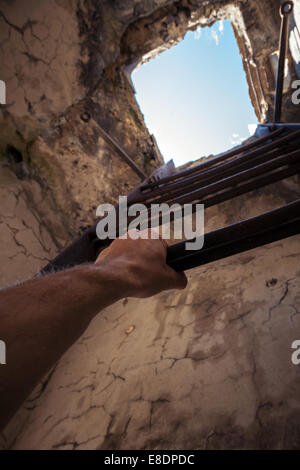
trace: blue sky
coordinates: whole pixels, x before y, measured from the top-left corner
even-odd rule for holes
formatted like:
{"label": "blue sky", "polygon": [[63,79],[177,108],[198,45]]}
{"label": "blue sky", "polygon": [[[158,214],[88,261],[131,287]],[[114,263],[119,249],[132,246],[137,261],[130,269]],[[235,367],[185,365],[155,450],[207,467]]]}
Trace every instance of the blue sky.
{"label": "blue sky", "polygon": [[249,96],[245,73],[230,21],[217,22],[210,28],[199,28],[194,32],[188,32],[182,42],[135,70],[131,76],[136,90],[136,96],[149,131],[155,135],[161,151],[166,161],[172,158],[177,166],[205,155],[220,153],[240,143],[242,139],[249,137],[248,124],[256,124],[257,120]]}

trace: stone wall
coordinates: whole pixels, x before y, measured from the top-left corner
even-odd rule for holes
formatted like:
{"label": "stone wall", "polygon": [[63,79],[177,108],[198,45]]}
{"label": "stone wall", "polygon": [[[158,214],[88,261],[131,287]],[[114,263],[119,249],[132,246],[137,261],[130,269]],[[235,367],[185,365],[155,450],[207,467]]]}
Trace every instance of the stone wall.
{"label": "stone wall", "polygon": [[[0,60],[3,65],[1,79],[6,82],[7,104],[0,109],[0,165],[9,166],[13,152],[22,163],[22,171],[16,176],[28,181],[36,181],[51,193],[58,211],[63,211],[72,235],[76,234],[93,221],[97,204],[105,198],[108,202],[115,201],[119,193],[127,194],[140,180],[101,138],[100,126],[115,137],[147,174],[162,163],[144,123],[143,117],[135,100],[130,78],[132,69],[182,39],[187,31],[200,26],[211,25],[218,19],[229,18],[232,22],[244,64],[251,99],[260,122],[272,118],[275,83],[270,59],[278,47],[280,21],[278,11],[280,1],[268,0],[263,2],[222,0],[216,1],[188,0],[177,1],[157,0],[142,1],[68,0],[48,0],[42,3],[37,0],[30,0],[25,4],[18,0],[0,2]],[[284,100],[283,120],[298,121],[299,107],[292,104],[290,82],[297,78],[298,42],[299,33],[296,15],[291,24],[291,54],[289,54],[289,81]],[[295,16],[298,12],[300,0],[296,0]]]}
{"label": "stone wall", "polygon": [[[189,286],[183,293],[167,292],[146,301],[127,299],[106,310],[93,321],[88,330],[44,379],[11,422],[1,437],[2,448],[268,448],[295,448],[300,446],[299,411],[299,369],[291,363],[291,344],[299,329],[299,236],[191,271]],[[0,107],[0,254],[2,286],[30,277],[95,220],[95,207],[102,202],[115,202],[119,194],[127,194],[140,180],[102,139],[100,126],[115,137],[147,174],[163,162],[156,151],[136,102],[130,80],[130,72],[134,67],[182,39],[187,31],[223,18],[231,19],[244,63],[251,99],[258,117],[262,122],[272,116],[274,79],[269,57],[277,50],[279,33],[278,1],[149,0],[137,1],[82,0],[10,1],[0,0],[0,44],[1,78],[7,84],[7,104]],[[292,179],[210,209],[206,213],[206,231],[270,209],[299,197],[299,178]],[[284,100],[284,120],[297,121],[299,110],[291,103],[289,87]],[[291,39],[290,80],[297,78],[297,41]]]}
{"label": "stone wall", "polygon": [[[299,338],[300,318],[300,240],[298,236],[192,270],[188,273],[189,283],[185,292],[168,291],[147,300],[125,299],[105,310],[94,319],[86,332],[49,373],[8,426],[2,437],[2,447],[18,449],[234,449],[300,448],[300,432],[299,367],[291,364],[292,342]],[[282,197],[274,196],[274,188],[209,209],[206,216],[208,229],[268,210],[299,195],[299,181],[290,181],[290,186],[279,186]]]}

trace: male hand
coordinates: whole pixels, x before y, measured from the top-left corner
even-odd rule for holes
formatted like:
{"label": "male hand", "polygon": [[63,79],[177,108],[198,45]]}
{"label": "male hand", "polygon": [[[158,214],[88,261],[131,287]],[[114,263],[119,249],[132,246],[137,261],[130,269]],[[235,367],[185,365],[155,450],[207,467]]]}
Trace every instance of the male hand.
{"label": "male hand", "polygon": [[[171,289],[184,289],[187,284],[187,279],[184,273],[179,273],[175,271],[166,264],[167,242],[158,236],[157,231],[151,229],[141,232],[136,230],[128,232],[128,239],[115,239],[109,247],[103,250],[98,257],[95,263],[109,268],[109,272],[117,276],[120,281],[120,289],[124,289],[124,296],[142,298],[150,297],[164,290]],[[148,240],[144,238],[148,236]]]}

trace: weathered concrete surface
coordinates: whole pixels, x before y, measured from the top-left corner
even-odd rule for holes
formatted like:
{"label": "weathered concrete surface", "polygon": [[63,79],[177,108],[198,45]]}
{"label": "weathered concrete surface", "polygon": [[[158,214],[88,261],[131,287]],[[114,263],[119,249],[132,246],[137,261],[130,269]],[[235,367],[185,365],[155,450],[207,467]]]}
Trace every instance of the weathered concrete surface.
{"label": "weathered concrete surface", "polygon": [[[0,160],[6,160],[9,147],[19,151],[29,174],[51,191],[58,210],[63,212],[70,233],[76,235],[95,220],[95,207],[105,198],[106,202],[115,202],[118,195],[128,193],[139,181],[135,174],[102,140],[99,125],[115,137],[147,174],[162,163],[144,123],[143,117],[135,100],[128,73],[136,66],[181,40],[187,31],[199,26],[212,25],[217,19],[229,18],[232,22],[243,61],[252,102],[258,118],[262,121],[272,117],[275,82],[270,59],[278,47],[280,21],[278,11],[280,1],[270,0],[259,2],[253,0],[233,2],[229,0],[204,2],[200,0],[152,0],[143,2],[132,0],[112,2],[105,0],[50,0],[41,3],[37,0],[25,2],[0,0],[0,44],[1,80],[5,80],[7,91],[7,105],[0,108]],[[299,0],[297,0],[291,32],[292,55],[289,55],[289,80],[297,79],[298,27]],[[290,85],[284,99],[283,120],[298,121],[299,107],[291,103],[292,91]]]}
{"label": "weathered concrete surface", "polygon": [[[126,299],[97,316],[84,335],[47,376],[13,419],[1,437],[2,448],[299,448],[300,440],[299,417],[299,368],[291,363],[291,342],[299,338],[299,237],[295,237],[191,272],[189,287],[182,293],[166,293],[145,301]],[[119,194],[127,194],[139,180],[102,140],[99,125],[112,134],[147,173],[162,163],[155,151],[124,69],[149,58],[182,39],[186,31],[227,17],[232,20],[245,67],[252,101],[259,119],[264,120],[272,115],[274,80],[269,58],[277,48],[279,32],[278,1],[211,1],[189,0],[110,1],[104,0],[28,2],[0,0],[0,55],[2,79],[7,82],[7,105],[0,108],[0,238],[1,286],[31,276],[95,219],[95,208],[101,202],[114,202]],[[295,178],[208,210],[206,217],[206,231],[270,209],[299,197],[299,179]],[[291,104],[289,91],[284,98],[284,119],[298,121],[298,108]],[[290,61],[290,79],[298,77],[291,57],[296,60],[298,43],[294,40]],[[298,37],[299,19],[294,18],[293,38]]]}
{"label": "weathered concrete surface", "polygon": [[3,167],[0,176],[0,197],[1,201],[0,212],[0,263],[1,267],[0,278],[0,285],[4,286],[27,278],[35,274],[65,247],[66,240],[70,235],[64,224],[64,220],[61,213],[57,211],[50,194],[35,181],[20,181],[14,176],[9,168]]}
{"label": "weathered concrete surface", "polygon": [[134,98],[131,86],[123,74],[110,67],[114,57],[110,48],[117,46],[117,36],[110,46],[112,31],[105,33],[101,11],[106,9],[105,5],[92,1],[83,2],[50,0],[42,3],[37,0],[32,0],[26,3],[17,0],[10,2],[0,1],[0,43],[1,79],[6,82],[7,105],[0,108],[0,161],[7,159],[8,147],[12,147],[20,153],[30,176],[34,173],[52,193],[58,209],[64,212],[70,230],[74,235],[94,221],[96,206],[105,198],[106,202],[115,202],[119,194],[127,194],[140,180],[132,171],[104,142],[100,134],[99,125],[116,138],[137,163],[148,173],[161,164],[161,159],[156,155],[153,143],[144,124],[143,117]]}
{"label": "weathered concrete surface", "polygon": [[[79,341],[69,350],[26,402],[2,435],[3,448],[57,449],[110,448],[298,448],[300,444],[299,418],[300,414],[299,368],[291,363],[292,341],[299,339],[300,305],[299,287],[300,275],[300,240],[298,236],[190,271],[188,288],[182,292],[169,291],[148,300],[126,299],[100,313]],[[207,230],[256,214],[299,197],[299,182],[297,178],[276,185],[279,196],[274,196],[275,186],[207,210],[206,223]]]}
{"label": "weathered concrete surface", "polygon": [[[300,431],[299,368],[291,363],[291,344],[299,335],[300,322],[299,269],[300,262],[299,237],[294,238],[193,271],[189,276],[189,287],[184,293],[168,292],[147,301],[127,299],[108,309],[97,317],[80,340],[64,357],[56,367],[49,382],[40,396],[39,390],[24,406],[22,419],[26,409],[30,410],[13,444],[14,449],[108,449],[144,448],[155,449],[270,448],[300,448]],[[10,432],[15,432],[20,422],[11,423]]]}

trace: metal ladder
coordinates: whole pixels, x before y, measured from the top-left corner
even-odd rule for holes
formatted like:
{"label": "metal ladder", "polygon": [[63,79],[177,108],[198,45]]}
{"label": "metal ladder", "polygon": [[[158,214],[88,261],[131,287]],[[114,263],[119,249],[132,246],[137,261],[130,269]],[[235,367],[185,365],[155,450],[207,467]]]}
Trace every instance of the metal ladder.
{"label": "metal ladder", "polygon": [[[293,2],[287,1],[279,8],[282,19],[280,38],[280,51],[278,67],[274,111],[274,123],[264,124],[264,135],[249,143],[235,148],[214,158],[175,173],[174,165],[169,162],[156,171],[129,194],[127,204],[144,203],[149,209],[151,203],[185,204],[192,203],[195,208],[197,203],[202,203],[207,208],[300,173],[300,124],[280,124],[285,59],[287,51],[289,16],[293,9]],[[180,271],[189,269],[295,235],[300,233],[300,198],[294,202],[269,212],[205,234],[205,244],[201,250],[189,251],[185,249],[185,241],[175,244],[168,248],[167,263],[176,270]],[[45,273],[83,263],[94,261],[99,253],[110,241],[102,241],[97,238],[95,225],[45,267],[41,272]],[[114,139],[103,130],[104,138],[143,180],[145,175]],[[146,216],[150,223],[151,217],[150,209]],[[118,214],[118,205],[115,210]]]}

